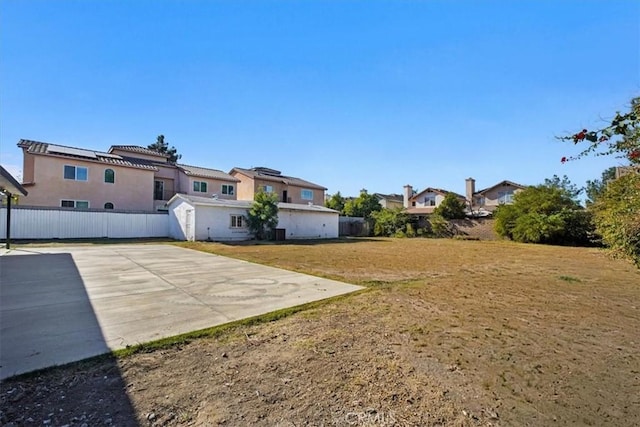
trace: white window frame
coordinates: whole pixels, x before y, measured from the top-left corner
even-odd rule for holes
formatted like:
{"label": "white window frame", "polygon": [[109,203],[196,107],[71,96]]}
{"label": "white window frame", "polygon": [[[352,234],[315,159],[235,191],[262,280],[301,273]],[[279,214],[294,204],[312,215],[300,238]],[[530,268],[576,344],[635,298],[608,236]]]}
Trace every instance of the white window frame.
{"label": "white window frame", "polygon": [[498,194],[498,203],[501,204],[506,204],[513,203],[514,190],[506,190],[504,191],[499,191]]}
{"label": "white window frame", "polygon": [[263,188],[264,192],[267,193],[273,193],[273,186],[269,185],[264,185]]}
{"label": "white window frame", "polygon": [[424,206],[428,207],[432,207],[436,206],[436,197],[438,197],[434,194],[428,194],[430,195],[425,195],[424,200]]}
{"label": "white window frame", "polygon": [[224,195],[228,195],[232,196],[236,194],[235,193],[234,185],[230,184],[222,184],[221,191],[222,194]]}
{"label": "white window frame", "polygon": [[232,214],[231,216],[230,214],[230,228],[234,229],[238,229],[245,228],[245,219],[243,215]]}
{"label": "white window frame", "polygon": [[[83,182],[87,182],[88,180],[88,167],[82,166],[71,165],[65,164],[63,167],[63,179]],[[74,178],[67,178],[65,173],[67,167],[75,168],[74,169]],[[78,169],[84,169],[86,172],[86,179],[78,179]]]}
{"label": "white window frame", "polygon": [[[301,192],[301,199],[304,200],[312,201],[314,197],[313,190],[309,189],[302,189]],[[311,197],[305,197],[305,193],[309,196]]]}
{"label": "white window frame", "polygon": [[[194,192],[203,193],[207,193],[208,191],[208,182],[204,181],[196,181],[194,180],[193,182]],[[205,185],[205,189],[206,190],[202,191],[202,187],[203,183]],[[196,190],[195,188],[197,184],[198,189]]]}
{"label": "white window frame", "polygon": [[[77,200],[65,199],[61,199],[60,202],[60,206],[65,208],[82,209],[89,209],[90,207],[90,202],[86,200]],[[63,206],[63,202],[71,202],[73,203],[73,207]],[[82,208],[77,206],[78,203],[86,203],[87,206]]]}

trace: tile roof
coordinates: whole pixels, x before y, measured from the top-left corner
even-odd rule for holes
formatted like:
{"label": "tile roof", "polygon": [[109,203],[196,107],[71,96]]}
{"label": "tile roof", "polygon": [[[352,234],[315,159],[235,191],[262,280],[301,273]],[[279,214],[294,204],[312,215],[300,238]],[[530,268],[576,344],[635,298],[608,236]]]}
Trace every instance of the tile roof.
{"label": "tile roof", "polygon": [[284,184],[315,189],[327,190],[327,188],[299,178],[281,175],[279,171],[266,168],[257,168],[247,169],[235,167],[230,171],[230,175],[235,172],[240,173],[255,179],[257,178],[268,181],[279,182]]}
{"label": "tile roof", "polygon": [[233,182],[240,182],[240,180],[226,173],[219,170],[200,167],[188,165],[180,164],[176,164],[177,167],[183,171],[186,175],[190,176],[208,178],[223,180]]}
{"label": "tile roof", "polygon": [[509,185],[520,188],[521,189],[525,189],[527,186],[522,185],[508,180],[504,180],[494,185],[475,192],[474,195],[478,195],[484,193],[501,185]]}
{"label": "tile roof", "polygon": [[109,150],[109,154],[115,149],[134,153],[150,155],[166,158],[170,158],[170,155],[146,148],[144,147],[132,145],[112,145]]}
{"label": "tile roof", "polygon": [[392,201],[401,202],[405,201],[404,200],[404,196],[399,194],[390,194],[374,193],[374,195],[380,199],[384,199]]}
{"label": "tile roof", "polygon": [[[128,167],[151,170],[155,171],[157,168],[149,163],[140,161],[134,158],[125,157],[108,153],[55,144],[56,145],[43,142],[23,139],[21,139],[17,145],[21,148],[26,149],[29,154],[50,155],[71,158],[94,162],[111,164],[118,166]],[[57,151],[51,151],[51,147],[56,147]]]}

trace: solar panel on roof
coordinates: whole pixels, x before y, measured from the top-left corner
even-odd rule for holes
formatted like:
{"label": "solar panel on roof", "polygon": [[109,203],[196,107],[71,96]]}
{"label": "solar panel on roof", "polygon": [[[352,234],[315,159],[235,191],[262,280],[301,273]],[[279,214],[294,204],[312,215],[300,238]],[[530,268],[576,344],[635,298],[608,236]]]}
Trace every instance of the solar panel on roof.
{"label": "solar panel on roof", "polygon": [[95,152],[87,150],[68,147],[59,146],[51,144],[47,145],[47,153],[53,153],[64,154],[95,159],[97,159]]}

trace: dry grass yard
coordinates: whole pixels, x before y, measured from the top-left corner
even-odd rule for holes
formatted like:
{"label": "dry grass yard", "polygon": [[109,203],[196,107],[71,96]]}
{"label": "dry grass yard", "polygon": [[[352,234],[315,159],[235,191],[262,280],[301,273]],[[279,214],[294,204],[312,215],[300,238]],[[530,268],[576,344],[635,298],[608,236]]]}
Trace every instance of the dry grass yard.
{"label": "dry grass yard", "polygon": [[154,425],[303,426],[396,425],[400,426],[549,425],[640,426],[640,272],[629,263],[610,259],[601,250],[491,242],[424,239],[356,239],[331,242],[256,244],[181,243],[182,246],[367,286],[365,291],[309,307],[279,320],[231,327],[210,336],[114,359],[106,358],[68,366],[2,383],[0,424],[7,425],[72,425]]}

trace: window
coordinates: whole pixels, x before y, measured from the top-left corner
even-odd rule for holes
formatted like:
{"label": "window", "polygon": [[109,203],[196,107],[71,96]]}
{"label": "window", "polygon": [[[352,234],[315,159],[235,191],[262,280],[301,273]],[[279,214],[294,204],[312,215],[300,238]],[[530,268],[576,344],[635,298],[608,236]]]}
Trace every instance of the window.
{"label": "window", "polygon": [[234,195],[234,186],[232,185],[227,185],[223,184],[222,187],[222,194],[227,195]]}
{"label": "window", "polygon": [[481,206],[485,205],[485,198],[483,197],[477,197],[475,203],[476,205]]}
{"label": "window", "polygon": [[61,207],[71,208],[82,209],[88,209],[89,207],[89,203],[88,201],[66,200],[61,200]]}
{"label": "window", "polygon": [[498,202],[501,204],[505,204],[512,203],[513,201],[513,190],[508,190],[506,191],[499,191],[498,194]]}
{"label": "window", "polygon": [[195,181],[194,180],[193,187],[193,191],[196,192],[201,192],[206,193],[207,191],[207,182]]}
{"label": "window", "polygon": [[273,186],[269,185],[264,185],[263,188],[264,192],[268,193],[272,193],[273,191]]}
{"label": "window", "polygon": [[301,192],[301,198],[304,200],[313,200],[313,191],[308,189],[302,189]]}
{"label": "window", "polygon": [[154,183],[154,200],[164,200],[164,182],[162,181],[157,181],[157,179]]}
{"label": "window", "polygon": [[231,228],[243,228],[243,216],[239,215],[231,215]]}
{"label": "window", "polygon": [[427,206],[436,206],[436,196],[434,195],[426,195],[424,199],[424,205]]}
{"label": "window", "polygon": [[64,179],[74,180],[81,181],[88,181],[88,171],[86,167],[83,167],[66,165],[64,167]]}
{"label": "window", "polygon": [[104,209],[111,210],[115,209],[114,208],[114,204],[110,202],[108,202],[104,204]]}
{"label": "window", "polygon": [[110,169],[106,169],[104,173],[104,182],[107,183],[114,183],[115,181],[115,174],[114,170]]}

